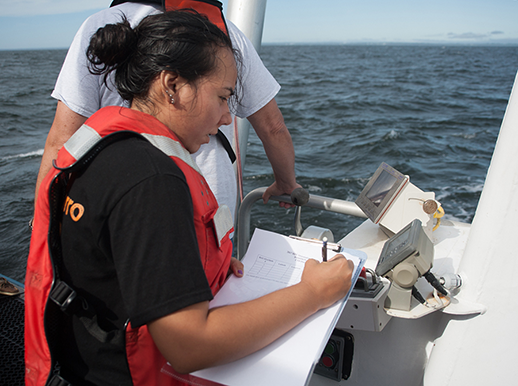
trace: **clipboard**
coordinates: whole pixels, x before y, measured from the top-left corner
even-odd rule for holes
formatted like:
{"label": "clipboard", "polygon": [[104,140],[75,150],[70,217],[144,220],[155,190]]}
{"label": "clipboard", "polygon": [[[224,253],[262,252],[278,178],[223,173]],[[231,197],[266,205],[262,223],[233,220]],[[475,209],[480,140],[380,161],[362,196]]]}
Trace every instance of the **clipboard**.
{"label": "clipboard", "polygon": [[[233,362],[195,372],[181,379],[194,385],[259,386],[302,386],[308,384],[314,369],[326,345],[343,310],[367,257],[362,251],[340,248],[340,252],[353,261],[355,268],[353,272],[351,289],[346,297],[333,305],[314,314],[287,333],[261,350]],[[210,303],[211,308],[248,301],[285,287],[298,283],[306,260],[312,258],[318,261],[322,260],[322,242],[317,242],[294,238],[256,228],[246,254],[242,259],[245,275],[241,279],[231,275],[227,281]]]}

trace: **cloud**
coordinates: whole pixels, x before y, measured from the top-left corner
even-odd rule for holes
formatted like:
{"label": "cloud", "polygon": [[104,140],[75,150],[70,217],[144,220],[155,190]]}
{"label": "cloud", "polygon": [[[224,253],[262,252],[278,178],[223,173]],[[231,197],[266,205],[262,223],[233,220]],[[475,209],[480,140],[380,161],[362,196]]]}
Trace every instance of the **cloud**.
{"label": "cloud", "polygon": [[85,1],[71,0],[0,0],[0,17],[11,16],[30,16],[43,15],[62,14],[79,12],[96,9],[106,8],[111,4],[111,0],[89,0]]}
{"label": "cloud", "polygon": [[491,39],[496,35],[503,35],[504,33],[505,32],[501,31],[495,30],[497,31],[493,31],[486,34],[475,33],[469,32],[459,34],[455,33],[448,33],[447,35],[449,39],[468,40],[486,40]]}
{"label": "cloud", "polygon": [[453,39],[472,39],[470,40],[484,39],[488,37],[488,35],[486,34],[478,34],[470,32],[469,32],[459,34],[453,33],[448,33],[448,38]]}

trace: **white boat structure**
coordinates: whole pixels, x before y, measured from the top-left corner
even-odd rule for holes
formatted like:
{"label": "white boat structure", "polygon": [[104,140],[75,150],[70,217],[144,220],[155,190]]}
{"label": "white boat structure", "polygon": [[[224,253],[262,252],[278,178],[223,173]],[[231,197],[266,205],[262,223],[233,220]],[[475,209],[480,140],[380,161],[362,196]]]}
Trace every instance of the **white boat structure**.
{"label": "white boat structure", "polygon": [[[412,299],[408,310],[384,308],[391,283],[386,279],[373,279],[380,255],[389,237],[382,227],[369,219],[338,242],[344,247],[364,251],[367,255],[367,277],[364,288],[365,296],[361,295],[362,287],[351,296],[326,349],[308,384],[314,386],[352,385],[401,386],[483,386],[500,384],[515,385],[518,370],[514,367],[518,359],[518,331],[513,324],[518,318],[518,302],[513,296],[518,293],[518,284],[512,277],[518,265],[513,238],[517,236],[518,199],[518,162],[514,161],[518,152],[518,82],[515,81],[480,200],[472,224],[443,220],[437,230],[427,234],[433,245],[433,273],[438,277],[461,279],[462,286],[451,291],[444,304],[433,307],[432,287],[421,277],[415,285],[429,301],[428,307]],[[267,0],[228,0],[227,18],[235,23],[259,49]],[[23,343],[11,341],[12,335],[19,335],[23,328],[6,333],[8,325],[19,325],[20,298],[7,304],[5,296],[0,298],[0,327],[2,342],[0,352],[4,362],[7,354],[16,355],[23,351]],[[306,206],[362,217],[367,217],[355,203],[312,195],[304,199]],[[249,235],[250,206],[262,196],[262,188],[248,194],[240,208],[238,222],[238,253],[243,256]],[[247,121],[239,121],[239,149],[246,149],[248,138]],[[322,238],[328,234],[323,229],[311,228],[306,230],[305,237]],[[23,359],[19,358],[16,364],[23,366]],[[242,150],[241,163],[246,161]],[[274,198],[287,201],[289,197]],[[14,318],[4,318],[8,314]]]}

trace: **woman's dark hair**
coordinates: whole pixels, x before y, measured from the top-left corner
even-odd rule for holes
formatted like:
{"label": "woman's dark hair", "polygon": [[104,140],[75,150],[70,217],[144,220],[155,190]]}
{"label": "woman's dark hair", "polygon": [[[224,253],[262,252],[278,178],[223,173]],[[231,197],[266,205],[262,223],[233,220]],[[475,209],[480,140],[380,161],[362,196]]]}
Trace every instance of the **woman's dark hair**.
{"label": "woman's dark hair", "polygon": [[91,73],[97,75],[105,75],[105,79],[110,72],[115,71],[115,85],[122,98],[131,102],[134,98],[141,100],[147,99],[151,82],[163,70],[175,72],[192,84],[199,78],[210,74],[217,66],[217,50],[223,46],[231,49],[238,63],[235,51],[228,36],[205,17],[192,10],[176,10],[149,16],[143,19],[133,30],[125,16],[120,23],[107,25],[99,29],[92,37],[87,52]]}

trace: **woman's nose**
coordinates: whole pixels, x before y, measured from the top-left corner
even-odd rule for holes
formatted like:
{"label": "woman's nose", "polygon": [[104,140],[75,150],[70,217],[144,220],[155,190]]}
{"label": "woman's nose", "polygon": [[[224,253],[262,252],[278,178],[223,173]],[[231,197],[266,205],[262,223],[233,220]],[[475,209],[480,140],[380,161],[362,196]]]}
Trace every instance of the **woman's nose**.
{"label": "woman's nose", "polygon": [[227,104],[226,110],[223,114],[220,121],[220,126],[228,125],[232,123],[232,117],[229,110],[228,105]]}

